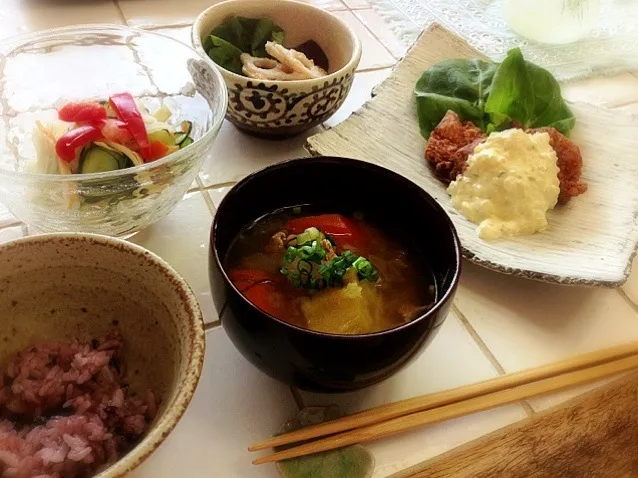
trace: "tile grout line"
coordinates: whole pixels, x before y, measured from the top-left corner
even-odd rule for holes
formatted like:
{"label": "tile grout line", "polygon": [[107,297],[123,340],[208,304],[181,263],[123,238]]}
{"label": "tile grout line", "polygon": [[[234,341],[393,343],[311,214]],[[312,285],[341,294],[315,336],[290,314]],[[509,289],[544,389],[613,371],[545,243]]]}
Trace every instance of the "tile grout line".
{"label": "tile grout line", "polygon": [[477,344],[483,353],[501,376],[507,374],[502,366],[491,352],[485,343],[455,303],[453,303],[452,308],[466,330],[471,336]]}
{"label": "tile grout line", "polygon": [[[374,32],[359,16],[356,12],[365,10],[367,9],[358,9],[356,10],[349,10],[355,17],[373,37],[373,38],[377,40],[390,56],[397,61],[399,60],[378,36]],[[371,6],[369,9],[375,11]]]}
{"label": "tile grout line", "polygon": [[192,27],[194,22],[192,21],[182,21],[184,22],[170,23],[166,23],[148,24],[139,26],[140,29],[145,30],[151,31],[163,29],[174,29],[181,28]]}
{"label": "tile grout line", "polygon": [[305,406],[302,395],[298,389],[294,387],[289,387],[289,389],[297,406],[299,410],[301,410],[306,407]]}
{"label": "tile grout line", "polygon": [[22,225],[22,222],[17,219],[15,219],[15,222],[13,222],[0,226],[0,231],[6,229],[19,226]]}
{"label": "tile grout line", "polygon": [[112,2],[120,18],[120,19],[124,25],[129,26],[125,16],[122,10],[118,0],[112,0]]}
{"label": "tile grout line", "polygon": [[529,403],[528,401],[524,400],[517,403],[524,409],[524,410],[528,417],[532,417],[536,413]]}
{"label": "tile grout line", "polygon": [[237,184],[237,181],[230,181],[226,182],[223,182],[197,188],[198,189],[202,191],[207,191],[215,189],[219,189],[227,187],[232,187]]}
{"label": "tile grout line", "polygon": [[[506,375],[506,371],[490,350],[481,337],[455,303],[453,303],[452,306],[453,311],[463,326],[470,335],[486,358],[487,358],[490,363],[496,370],[499,375]],[[519,403],[529,417],[535,414],[534,410],[527,401],[520,401]]]}
{"label": "tile grout line", "polygon": [[[378,67],[374,67],[356,70],[355,73],[367,73],[379,71],[388,69],[392,69],[396,65],[396,61],[394,64],[386,66]],[[398,59],[397,62],[399,61]]]}
{"label": "tile grout line", "polygon": [[634,311],[634,312],[638,313],[638,304],[634,303],[631,299],[621,287],[619,287],[615,289],[617,292],[621,297]]}
{"label": "tile grout line", "polygon": [[208,192],[204,187],[203,182],[198,174],[196,181],[199,187],[198,191],[202,194],[202,196],[209,210],[213,216],[216,214],[216,208],[213,201]]}
{"label": "tile grout line", "polygon": [[221,326],[221,321],[219,320],[217,320],[212,322],[206,323],[204,325],[204,330],[207,332],[211,330],[213,330]]}

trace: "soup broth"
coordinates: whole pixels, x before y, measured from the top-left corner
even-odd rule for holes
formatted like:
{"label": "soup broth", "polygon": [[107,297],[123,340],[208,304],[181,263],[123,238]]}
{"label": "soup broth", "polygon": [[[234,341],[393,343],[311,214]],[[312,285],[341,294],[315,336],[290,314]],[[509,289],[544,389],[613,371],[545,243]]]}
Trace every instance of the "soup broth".
{"label": "soup broth", "polygon": [[318,214],[307,207],[297,207],[277,211],[258,220],[246,227],[235,240],[226,258],[225,267],[231,280],[242,294],[256,306],[275,317],[298,326],[321,332],[340,334],[366,334],[393,328],[415,319],[431,308],[436,298],[436,290],[432,272],[424,266],[419,253],[404,247],[358,215]]}

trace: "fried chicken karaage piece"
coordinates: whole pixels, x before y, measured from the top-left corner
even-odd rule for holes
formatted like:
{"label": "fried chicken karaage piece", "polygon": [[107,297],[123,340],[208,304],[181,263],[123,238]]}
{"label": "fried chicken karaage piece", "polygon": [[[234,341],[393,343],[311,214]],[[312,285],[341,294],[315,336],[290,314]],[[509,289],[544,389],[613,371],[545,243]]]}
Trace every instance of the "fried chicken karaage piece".
{"label": "fried chicken karaage piece", "polygon": [[[466,169],[469,156],[473,153],[475,147],[486,139],[486,135],[470,121],[462,122],[456,113],[448,111],[442,120],[432,132],[428,141],[425,152],[425,158],[432,166],[437,177],[446,184],[454,180]],[[584,193],[587,189],[587,185],[581,182],[583,160],[579,148],[575,143],[554,128],[549,127],[526,129],[529,134],[540,132],[546,132],[550,138],[550,144],[557,154],[558,177],[560,184],[559,203],[564,204],[574,197]]]}
{"label": "fried chicken karaage piece", "polygon": [[442,120],[432,132],[428,141],[425,152],[425,158],[432,166],[436,175],[441,181],[448,183],[455,180],[457,176],[465,170],[468,157],[477,145],[486,139],[486,135],[470,121],[462,122],[456,113],[448,111]]}
{"label": "fried chicken karaage piece", "polygon": [[579,147],[572,141],[554,128],[547,127],[526,130],[528,133],[545,132],[550,136],[550,144],[557,154],[557,164],[559,168],[558,176],[560,183],[560,191],[558,199],[559,203],[564,204],[568,202],[571,198],[583,194],[587,189],[587,185],[581,182],[581,178],[583,162]]}

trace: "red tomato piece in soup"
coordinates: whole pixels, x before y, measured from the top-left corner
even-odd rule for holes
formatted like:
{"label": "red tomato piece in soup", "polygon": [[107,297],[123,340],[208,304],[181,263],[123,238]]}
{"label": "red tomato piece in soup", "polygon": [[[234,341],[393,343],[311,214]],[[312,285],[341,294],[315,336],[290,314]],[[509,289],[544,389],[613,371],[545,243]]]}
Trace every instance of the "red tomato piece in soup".
{"label": "red tomato piece in soup", "polygon": [[281,288],[281,280],[278,276],[259,270],[237,269],[229,272],[229,278],[242,294],[247,299],[257,307],[271,315],[280,318],[286,314],[287,304],[286,298]]}
{"label": "red tomato piece in soup", "polygon": [[107,112],[104,106],[95,102],[73,102],[67,104],[58,111],[58,116],[60,120],[69,122],[84,123],[96,123],[106,119],[107,117]]}
{"label": "red tomato piece in soup", "polygon": [[342,249],[351,247],[357,249],[361,249],[365,244],[365,235],[362,229],[355,221],[338,214],[322,214],[324,215],[308,216],[302,217],[288,221],[284,227],[288,231],[293,234],[298,234],[311,227],[316,227],[324,233],[333,237],[337,243],[338,247]]}

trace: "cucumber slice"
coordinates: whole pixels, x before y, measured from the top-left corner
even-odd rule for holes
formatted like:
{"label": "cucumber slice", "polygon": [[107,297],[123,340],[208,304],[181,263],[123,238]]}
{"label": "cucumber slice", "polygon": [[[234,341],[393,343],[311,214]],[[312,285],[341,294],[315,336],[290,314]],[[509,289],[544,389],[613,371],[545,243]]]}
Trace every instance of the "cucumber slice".
{"label": "cucumber slice", "polygon": [[122,163],[120,159],[107,150],[97,147],[91,147],[84,151],[81,161],[80,168],[80,174],[87,174],[104,172],[117,170],[122,168],[121,164],[126,164],[126,158],[121,155],[124,159],[124,163]]}
{"label": "cucumber slice", "polygon": [[119,169],[123,169],[134,166],[133,165],[133,164],[129,158],[122,154],[111,154],[116,157],[117,160],[119,165]]}
{"label": "cucumber slice", "polygon": [[119,154],[122,154],[127,157],[134,166],[138,166],[144,164],[143,158],[137,153],[129,148],[114,142],[109,141],[101,142],[96,141],[94,144],[116,156]]}
{"label": "cucumber slice", "polygon": [[148,134],[149,141],[158,141],[168,146],[172,146],[176,144],[175,139],[172,133],[167,130],[158,130]]}
{"label": "cucumber slice", "polygon": [[179,145],[180,149],[182,149],[193,143],[194,141],[192,138],[188,137],[187,137],[182,140]]}
{"label": "cucumber slice", "polygon": [[[181,124],[182,132],[176,132],[174,136],[175,136],[175,144],[179,145],[180,147],[184,147],[192,143],[194,141],[190,137],[192,130],[193,124],[189,121],[183,121]],[[182,143],[187,142],[187,145]]]}
{"label": "cucumber slice", "polygon": [[181,123],[182,131],[187,137],[191,135],[193,125],[191,121],[184,121]]}

